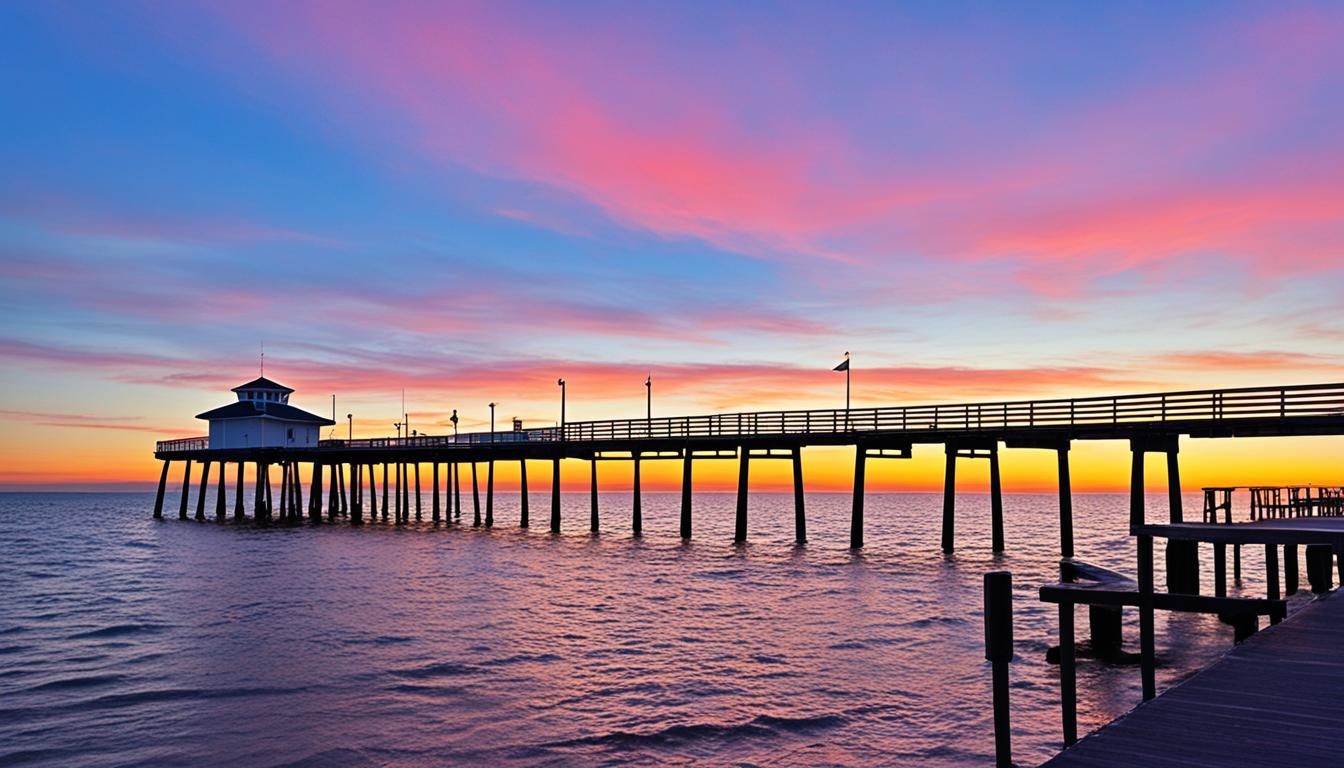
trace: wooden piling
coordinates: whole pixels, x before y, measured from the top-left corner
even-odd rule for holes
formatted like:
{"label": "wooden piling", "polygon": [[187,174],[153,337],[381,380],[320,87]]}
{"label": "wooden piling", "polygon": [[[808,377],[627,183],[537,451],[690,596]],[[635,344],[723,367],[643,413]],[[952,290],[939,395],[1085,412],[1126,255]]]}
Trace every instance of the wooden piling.
{"label": "wooden piling", "polygon": [[263,477],[266,473],[262,462],[256,461],[254,467],[254,502],[253,513],[254,521],[263,522],[266,518],[263,484]]}
{"label": "wooden piling", "polygon": [[1226,543],[1214,543],[1214,582],[1215,596],[1220,597],[1226,596],[1227,592]]}
{"label": "wooden piling", "polygon": [[395,474],[395,486],[393,490],[393,494],[395,503],[394,518],[394,523],[401,524],[404,513],[402,498],[402,488],[404,480],[403,476],[404,466],[403,462],[396,462],[394,476]]}
{"label": "wooden piling", "polygon": [[865,445],[859,443],[855,450],[854,474],[850,540],[850,549],[858,549],[863,547],[864,537],[864,509],[866,458],[867,450]]}
{"label": "wooden piling", "polygon": [[520,471],[520,527],[525,529],[529,527],[529,498],[527,472],[527,464],[526,459],[519,459]]}
{"label": "wooden piling", "polygon": [[169,472],[171,460],[163,460],[162,464],[161,475],[157,489],[156,498],[153,515],[154,519],[163,519],[162,510],[166,487],[166,483]]}
{"label": "wooden piling", "polygon": [[996,766],[1003,768],[1012,768],[1008,666],[1013,656],[1012,587],[1011,573],[1004,571],[985,573],[984,587],[985,657],[991,664],[992,671],[994,723]]}
{"label": "wooden piling", "polygon": [[389,490],[388,486],[389,480],[389,472],[388,465],[385,461],[382,465],[382,521],[387,523],[390,513],[388,496]]}
{"label": "wooden piling", "polygon": [[452,464],[453,484],[453,503],[454,519],[460,521],[462,509],[461,504],[460,471],[460,465],[456,462]]}
{"label": "wooden piling", "polygon": [[272,489],[270,481],[269,468],[269,463],[263,464],[264,495],[264,506],[266,519],[269,523],[273,516],[273,508]]}
{"label": "wooden piling", "polygon": [[[1266,586],[1267,597],[1272,600],[1276,600],[1280,598],[1278,545],[1273,544],[1265,544]],[[1270,624],[1276,624],[1279,620],[1276,614],[1270,614]]]}
{"label": "wooden piling", "polygon": [[692,532],[692,456],[691,449],[687,447],[684,454],[681,496],[680,527],[680,538],[687,540],[691,538]]}
{"label": "wooden piling", "polygon": [[202,471],[197,500],[195,518],[198,521],[204,521],[205,517],[204,510],[205,499],[208,488],[208,484],[212,462],[207,460],[202,463]]}
{"label": "wooden piling", "polygon": [[636,452],[633,463],[632,534],[637,537],[642,535],[642,510],[641,487],[641,462]]}
{"label": "wooden piling", "polygon": [[477,466],[476,462],[471,462],[472,491],[474,514],[473,527],[480,527],[482,524],[479,491],[477,476]]}
{"label": "wooden piling", "polygon": [[951,554],[954,550],[955,514],[955,488],[957,449],[953,444],[947,444],[945,448],[946,458],[941,541],[942,551],[946,554]]}
{"label": "wooden piling", "polygon": [[[1139,596],[1141,669],[1143,700],[1147,701],[1155,698],[1155,627],[1154,606],[1153,539],[1151,535],[1140,535],[1136,537],[1138,553],[1138,576]],[[1142,467],[1142,453],[1135,453],[1139,457],[1138,466]],[[1142,473],[1141,468],[1138,472],[1140,482]]]}
{"label": "wooden piling", "polygon": [[378,518],[378,490],[376,480],[374,464],[366,465],[367,471],[369,510],[369,518],[370,522],[376,522]]}
{"label": "wooden piling", "polygon": [[422,520],[422,506],[421,483],[420,472],[421,462],[417,461],[414,464],[414,484],[415,496],[414,500],[415,516],[415,520],[418,522]]}
{"label": "wooden piling", "polygon": [[184,464],[184,471],[182,489],[179,507],[179,520],[187,520],[187,506],[191,488],[190,484],[192,461],[188,459]]}
{"label": "wooden piling", "polygon": [[308,511],[310,521],[319,524],[322,520],[321,495],[324,485],[325,464],[314,461],[312,467],[310,481]]}
{"label": "wooden piling", "polygon": [[1000,553],[1004,551],[1004,535],[1003,506],[1000,471],[998,448],[996,443],[989,453],[991,509],[992,549],[993,553]]}
{"label": "wooden piling", "polygon": [[807,542],[807,531],[801,459],[801,451],[800,447],[794,447],[792,453],[792,461],[795,513],[795,542],[800,545]]}
{"label": "wooden piling", "polygon": [[599,521],[598,480],[598,463],[596,457],[592,457],[590,461],[590,473],[591,477],[590,490],[590,533],[598,533],[600,528]]}
{"label": "wooden piling", "polygon": [[222,461],[219,464],[219,477],[217,485],[216,504],[215,516],[218,521],[224,521],[226,517],[227,467],[226,462]]}
{"label": "wooden piling", "polygon": [[734,542],[739,544],[747,542],[747,525],[749,482],[750,450],[743,445],[740,450],[735,526]]}
{"label": "wooden piling", "polygon": [[495,464],[494,460],[487,462],[487,469],[486,508],[484,524],[486,528],[493,528],[493,514],[494,468]]}
{"label": "wooden piling", "polygon": [[1061,689],[1061,709],[1063,741],[1066,748],[1077,742],[1077,696],[1074,617],[1075,604],[1062,601],[1059,605],[1059,616],[1060,656],[1059,669]]}
{"label": "wooden piling", "polygon": [[1059,506],[1059,519],[1060,553],[1061,557],[1073,558],[1074,554],[1074,542],[1071,485],[1069,457],[1069,447],[1067,443],[1057,451]]}
{"label": "wooden piling", "polygon": [[237,465],[235,481],[235,495],[234,518],[236,522],[241,522],[245,520],[244,497],[244,466],[245,462],[239,461]]}
{"label": "wooden piling", "polygon": [[338,489],[338,464],[332,463],[330,466],[330,475],[328,483],[327,520],[334,522],[338,516],[339,512]]}
{"label": "wooden piling", "polygon": [[351,482],[351,525],[363,525],[364,501],[363,477],[359,464],[352,462],[350,466]]}
{"label": "wooden piling", "polygon": [[433,488],[432,495],[432,522],[438,524],[441,518],[440,481],[439,462],[436,460],[432,462],[432,474],[431,476]]}
{"label": "wooden piling", "polygon": [[290,472],[289,473],[290,464],[286,461],[281,461],[280,466],[282,471],[280,495],[281,500],[277,518],[281,521],[288,521],[290,509],[287,500],[289,494]]}
{"label": "wooden piling", "polygon": [[560,459],[556,457],[553,461],[553,473],[551,492],[550,531],[553,535],[560,533],[561,518],[560,471]]}
{"label": "wooden piling", "polygon": [[1144,469],[1144,451],[1138,444],[1132,441],[1131,483],[1130,488],[1130,527],[1142,526],[1145,522]]}
{"label": "wooden piling", "polygon": [[344,516],[348,514],[349,507],[348,506],[347,491],[345,475],[345,465],[341,463],[336,464],[338,481],[340,513]]}
{"label": "wooden piling", "polygon": [[1299,589],[1299,571],[1298,548],[1295,544],[1284,544],[1283,549],[1284,583],[1284,595],[1288,596],[1296,594]]}
{"label": "wooden piling", "polygon": [[401,502],[402,518],[401,522],[406,523],[410,521],[410,508],[411,508],[409,496],[410,490],[410,477],[406,462],[401,462],[400,466],[402,478],[400,504]]}

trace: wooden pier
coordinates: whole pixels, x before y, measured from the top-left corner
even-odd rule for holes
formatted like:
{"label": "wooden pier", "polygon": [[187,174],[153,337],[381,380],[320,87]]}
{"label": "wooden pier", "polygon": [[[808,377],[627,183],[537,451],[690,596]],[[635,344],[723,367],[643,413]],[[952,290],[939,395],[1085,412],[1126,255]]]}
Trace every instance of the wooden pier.
{"label": "wooden pier", "polygon": [[[693,466],[700,461],[733,460],[740,464],[734,540],[746,541],[748,531],[750,462],[785,459],[793,464],[796,540],[807,540],[801,465],[804,446],[852,446],[855,453],[850,545],[857,548],[864,544],[864,492],[870,459],[910,459],[914,444],[942,445],[947,459],[941,537],[943,551],[954,551],[956,526],[955,488],[958,459],[987,460],[990,465],[990,537],[995,551],[1002,551],[1004,522],[999,467],[1000,448],[1055,451],[1059,470],[1059,548],[1064,557],[1073,553],[1069,449],[1075,440],[1127,440],[1131,449],[1131,524],[1143,524],[1143,455],[1155,452],[1166,455],[1172,522],[1182,522],[1178,453],[1180,439],[1344,434],[1344,383],[1175,392],[1105,397],[861,409],[758,412],[562,423],[558,428],[436,436],[324,441],[309,447],[212,448],[208,438],[161,441],[154,455],[164,461],[153,515],[160,518],[172,462],[182,464],[180,518],[186,519],[194,463],[203,465],[195,518],[207,519],[205,489],[217,464],[214,518],[230,517],[224,487],[234,464],[233,520],[247,520],[242,490],[243,465],[252,465],[255,484],[251,518],[261,523],[347,520],[355,524],[377,519],[405,522],[422,519],[421,466],[430,465],[432,521],[460,520],[463,471],[469,469],[474,525],[494,526],[494,463],[518,461],[525,479],[528,461],[550,462],[552,473],[550,531],[560,532],[559,476],[561,460],[591,462],[590,530],[600,530],[597,490],[599,462],[632,462],[635,468],[631,528],[637,534],[642,528],[639,470],[642,461],[682,461],[680,534],[691,539]],[[1179,543],[1167,566],[1187,575],[1192,566]],[[486,473],[485,514],[481,516],[478,465]],[[523,481],[520,525],[528,526],[527,483]],[[281,472],[278,505],[272,495],[272,466]],[[451,515],[443,513],[442,493],[452,497]],[[377,479],[382,476],[380,512]]]}
{"label": "wooden pier", "polygon": [[1289,619],[1236,646],[1214,664],[1079,741],[1045,764],[1051,768],[1113,768],[1119,766],[1229,768],[1244,766],[1296,768],[1339,765],[1344,753],[1344,598],[1336,592],[1299,610]]}

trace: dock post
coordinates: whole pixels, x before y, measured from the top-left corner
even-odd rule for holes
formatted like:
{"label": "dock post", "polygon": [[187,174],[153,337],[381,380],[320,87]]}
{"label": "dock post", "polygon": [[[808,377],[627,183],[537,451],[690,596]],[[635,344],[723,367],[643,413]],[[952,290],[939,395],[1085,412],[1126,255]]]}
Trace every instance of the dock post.
{"label": "dock post", "polygon": [[415,512],[415,518],[417,522],[422,521],[422,504],[420,474],[421,462],[417,461],[414,464]]}
{"label": "dock post", "polygon": [[687,540],[691,538],[692,530],[692,466],[693,460],[691,450],[688,446],[684,453],[682,488],[681,493],[680,538]]}
{"label": "dock post", "polygon": [[1013,656],[1012,583],[1011,574],[1006,571],[997,571],[984,574],[985,659],[992,664],[993,706],[996,764],[1000,768],[1012,768],[1010,723],[1008,666]]}
{"label": "dock post", "polygon": [[864,514],[865,476],[867,449],[865,445],[859,444],[855,447],[854,480],[851,520],[850,549],[858,549],[863,547],[864,537]]}
{"label": "dock post", "polygon": [[1226,546],[1223,542],[1214,544],[1214,568],[1215,596],[1220,597],[1226,596],[1227,589]]}
{"label": "dock post", "polygon": [[472,491],[474,514],[473,527],[480,527],[482,523],[478,481],[477,476],[477,463],[473,461],[471,464],[472,486]]}
{"label": "dock post", "polygon": [[433,486],[432,499],[432,519],[433,523],[438,524],[441,518],[440,484],[440,479],[439,462],[436,460],[432,462],[432,475],[431,477]]}
{"label": "dock post", "polygon": [[244,469],[245,462],[239,461],[237,464],[235,490],[235,495],[234,518],[236,522],[241,522],[245,520],[244,496]]}
{"label": "dock post", "polygon": [[351,525],[363,525],[363,480],[359,465],[352,462],[350,466],[351,472]]}
{"label": "dock post", "polygon": [[166,482],[169,472],[171,461],[165,459],[162,466],[161,475],[157,490],[154,511],[152,516],[156,519],[162,519],[162,511],[163,503],[166,487]]}
{"label": "dock post", "polygon": [[219,478],[217,484],[216,504],[215,515],[218,521],[226,520],[227,464],[223,461],[219,461]]}
{"label": "dock post", "polygon": [[202,472],[197,501],[195,516],[196,521],[202,521],[205,519],[204,506],[210,472],[211,462],[207,460],[202,463]]}
{"label": "dock post", "polygon": [[[262,462],[256,461],[254,471],[254,521],[261,522],[265,519],[263,481],[263,475],[267,472],[263,468]],[[334,473],[332,480],[334,489]]]}
{"label": "dock post", "polygon": [[794,447],[792,454],[792,461],[795,514],[795,544],[803,544],[807,541],[805,508],[801,461],[801,447]]}
{"label": "dock post", "polygon": [[945,446],[946,460],[942,526],[941,543],[944,554],[951,554],[954,550],[955,512],[955,484],[957,451],[955,445],[950,443]]}
{"label": "dock post", "polygon": [[282,521],[288,521],[290,511],[287,499],[289,492],[290,473],[289,472],[290,464],[286,461],[281,461],[280,466],[282,471],[282,475],[280,493],[281,500],[278,512],[278,519]]}
{"label": "dock post", "polygon": [[749,468],[750,458],[749,449],[743,446],[740,450],[736,511],[734,543],[745,543],[747,538],[747,526],[749,479]]}
{"label": "dock post", "polygon": [[1076,670],[1074,618],[1075,604],[1062,601],[1059,605],[1059,641],[1060,657],[1059,668],[1061,691],[1061,707],[1063,742],[1067,748],[1077,742],[1077,710]]}
{"label": "dock post", "polygon": [[[1199,559],[1198,542],[1168,540],[1166,554],[1168,591],[1189,594],[1199,594]],[[1178,451],[1174,447],[1166,451],[1167,475],[1169,503],[1169,522],[1174,523],[1183,523],[1183,504],[1180,479]]]}
{"label": "dock post", "polygon": [[1130,528],[1141,526],[1145,523],[1144,470],[1144,450],[1137,440],[1131,440],[1132,457],[1130,499]]}
{"label": "dock post", "polygon": [[1063,447],[1057,450],[1059,506],[1059,518],[1060,552],[1061,557],[1073,558],[1074,554],[1073,516],[1069,456],[1069,445],[1066,441]]}
{"label": "dock post", "polygon": [[[1266,584],[1267,597],[1272,600],[1280,599],[1279,567],[1278,546],[1274,544],[1265,544]],[[1271,614],[1270,619],[1271,623],[1279,623],[1276,615]]]}
{"label": "dock post", "polygon": [[460,465],[455,461],[452,465],[453,499],[453,506],[454,518],[460,521],[461,515]]}
{"label": "dock post", "polygon": [[1306,567],[1308,579],[1313,593],[1320,594],[1327,592],[1333,587],[1332,562],[1332,546],[1327,544],[1308,544],[1306,548]]}
{"label": "dock post", "polygon": [[633,488],[632,511],[632,534],[637,537],[642,535],[642,510],[641,487],[641,463],[637,451],[633,460]]}
{"label": "dock post", "polygon": [[184,470],[182,490],[179,506],[179,520],[187,520],[187,508],[191,487],[190,483],[192,462],[189,458],[184,464]]}
{"label": "dock post", "polygon": [[1003,506],[998,448],[997,442],[995,443],[989,455],[991,506],[992,549],[993,553],[1002,553],[1005,547],[1004,542]]}
{"label": "dock post", "polygon": [[1283,547],[1284,591],[1286,597],[1297,593],[1299,589],[1299,565],[1297,544],[1285,544]]}
{"label": "dock post", "polygon": [[263,473],[264,487],[264,505],[266,520],[268,522],[273,518],[273,508],[272,489],[270,480],[269,469],[270,465],[267,463],[263,465],[264,469]]}
{"label": "dock post", "polygon": [[[1144,702],[1155,698],[1155,628],[1154,605],[1153,540],[1151,535],[1137,535],[1140,630],[1142,695]],[[1140,467],[1142,462],[1141,453],[1136,453]]]}
{"label": "dock post", "polygon": [[308,514],[311,522],[321,523],[321,501],[320,497],[323,486],[322,478],[323,474],[323,466],[320,462],[314,461],[311,468],[309,491]]}
{"label": "dock post", "polygon": [[520,527],[525,529],[529,527],[530,522],[529,517],[529,498],[527,474],[527,463],[525,457],[520,460]]}
{"label": "dock post", "polygon": [[378,502],[376,478],[373,464],[366,465],[368,482],[369,514],[369,518],[370,522],[376,522],[378,518]]}
{"label": "dock post", "polygon": [[598,462],[595,456],[590,461],[590,472],[591,476],[590,489],[590,532],[595,534],[599,532],[598,478],[598,472],[597,470]]}
{"label": "dock post", "polygon": [[404,468],[404,463],[398,461],[395,466],[395,487],[393,491],[395,505],[394,514],[394,522],[398,524],[402,522],[404,513],[403,509],[402,492]]}
{"label": "dock post", "polygon": [[560,497],[560,459],[556,457],[553,461],[553,473],[551,492],[550,531],[553,535],[560,533],[561,514]]}
{"label": "dock post", "polygon": [[389,483],[389,472],[388,465],[385,461],[382,465],[382,521],[387,523],[390,512],[388,495],[389,491],[388,485]]}
{"label": "dock post", "polygon": [[347,514],[349,509],[348,505],[345,472],[345,464],[337,464],[337,471],[339,490],[339,497],[340,511],[343,517]]}
{"label": "dock post", "polygon": [[492,460],[487,463],[486,509],[484,524],[486,528],[493,528],[493,502],[494,480],[494,466],[495,462]]}
{"label": "dock post", "polygon": [[338,515],[339,510],[337,477],[339,464],[334,463],[330,465],[330,477],[328,481],[328,492],[327,515],[328,520],[334,522]]}

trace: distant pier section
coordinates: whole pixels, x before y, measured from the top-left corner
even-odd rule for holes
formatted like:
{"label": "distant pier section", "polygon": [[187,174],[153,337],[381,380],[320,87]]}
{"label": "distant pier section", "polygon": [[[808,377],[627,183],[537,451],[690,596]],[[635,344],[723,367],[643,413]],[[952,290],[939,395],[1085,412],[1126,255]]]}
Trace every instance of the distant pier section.
{"label": "distant pier section", "polygon": [[[194,517],[207,519],[207,487],[215,466],[214,518],[249,518],[243,494],[244,468],[251,466],[255,481],[250,517],[258,522],[347,519],[356,524],[379,518],[401,522],[422,518],[422,479],[430,485],[432,521],[461,519],[463,473],[469,473],[473,525],[494,526],[494,465],[518,461],[522,478],[520,525],[529,526],[528,463],[548,462],[552,473],[549,529],[560,531],[559,470],[561,460],[583,460],[591,466],[590,529],[600,530],[597,488],[601,462],[632,462],[634,473],[631,528],[638,534],[642,526],[640,467],[646,460],[682,462],[681,537],[692,536],[691,500],[694,465],[706,461],[737,461],[739,470],[735,540],[747,540],[749,467],[757,461],[782,460],[793,464],[796,540],[807,540],[800,449],[810,446],[851,446],[855,453],[850,545],[861,548],[864,540],[864,489],[870,460],[911,458],[914,444],[942,444],[947,459],[941,534],[942,550],[954,551],[956,527],[955,489],[958,460],[986,460],[990,470],[990,532],[994,551],[1003,550],[1003,511],[999,454],[1001,449],[1049,450],[1057,454],[1060,555],[1073,556],[1069,450],[1073,441],[1128,440],[1131,451],[1131,525],[1144,525],[1144,454],[1161,452],[1167,460],[1171,523],[1183,522],[1178,445],[1182,437],[1198,439],[1344,434],[1344,383],[1191,391],[1065,399],[868,408],[750,412],[564,423],[556,427],[445,435],[320,441],[318,430],[335,422],[290,405],[292,389],[261,377],[233,389],[238,401],[199,415],[211,425],[208,436],[158,442],[155,455],[163,462],[154,514],[160,518],[172,463],[183,466],[179,518],[189,518],[193,464],[201,466]],[[1288,488],[1286,500],[1268,496],[1260,506],[1271,511],[1285,505],[1308,503]],[[1204,514],[1219,505],[1221,489],[1207,489]],[[279,468],[279,499],[273,496],[272,470]],[[485,473],[484,516],[478,474]],[[1309,503],[1330,505],[1318,495]]]}

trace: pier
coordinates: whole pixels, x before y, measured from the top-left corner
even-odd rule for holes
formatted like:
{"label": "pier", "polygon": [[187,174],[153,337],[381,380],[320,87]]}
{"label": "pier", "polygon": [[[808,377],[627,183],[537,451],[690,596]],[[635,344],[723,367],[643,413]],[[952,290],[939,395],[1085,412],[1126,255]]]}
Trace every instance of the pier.
{"label": "pier", "polygon": [[[431,519],[440,520],[446,496],[453,502],[449,522],[460,519],[463,473],[469,474],[473,526],[494,526],[494,464],[517,461],[523,473],[521,526],[529,526],[527,463],[549,462],[552,476],[550,531],[560,531],[559,477],[562,460],[590,462],[590,530],[601,530],[597,492],[600,462],[631,462],[634,466],[631,531],[643,527],[639,467],[645,461],[682,462],[680,536],[693,536],[692,504],[694,465],[706,461],[738,461],[735,541],[745,541],[748,535],[750,466],[753,461],[780,460],[792,462],[797,541],[808,539],[802,477],[802,449],[811,446],[846,446],[855,450],[850,546],[864,546],[864,495],[869,461],[910,459],[914,445],[941,445],[947,457],[940,542],[944,552],[954,552],[957,528],[956,473],[958,460],[986,460],[990,467],[989,533],[995,552],[1003,549],[1003,508],[998,454],[1004,449],[1049,450],[1057,456],[1059,499],[1059,551],[1064,558],[1074,555],[1069,453],[1073,441],[1126,440],[1131,448],[1131,525],[1144,524],[1144,454],[1157,452],[1167,457],[1171,523],[1183,522],[1179,472],[1179,439],[1202,439],[1344,434],[1344,383],[1061,399],[874,408],[754,412],[561,423],[559,427],[453,435],[316,441],[304,446],[220,447],[208,436],[158,442],[154,456],[163,462],[154,513],[159,518],[173,463],[180,465],[183,495],[178,517],[185,519],[194,463],[202,465],[195,518],[206,519],[205,490],[212,473],[219,485],[213,514],[217,520],[230,517],[224,489],[232,465],[234,484],[232,519],[247,520],[242,491],[243,466],[251,466],[256,486],[250,516],[257,521],[348,521],[422,519],[421,467],[430,465]],[[288,389],[263,379],[235,389],[243,397],[275,397],[257,407],[287,408]],[[1176,543],[1168,566],[1188,575],[1191,566],[1185,543]],[[272,495],[272,469],[278,470],[281,488],[278,507]],[[486,475],[484,518],[481,514],[480,469]],[[242,402],[203,415],[231,411]],[[413,514],[410,486],[416,486]],[[333,422],[289,409],[327,424]]]}

